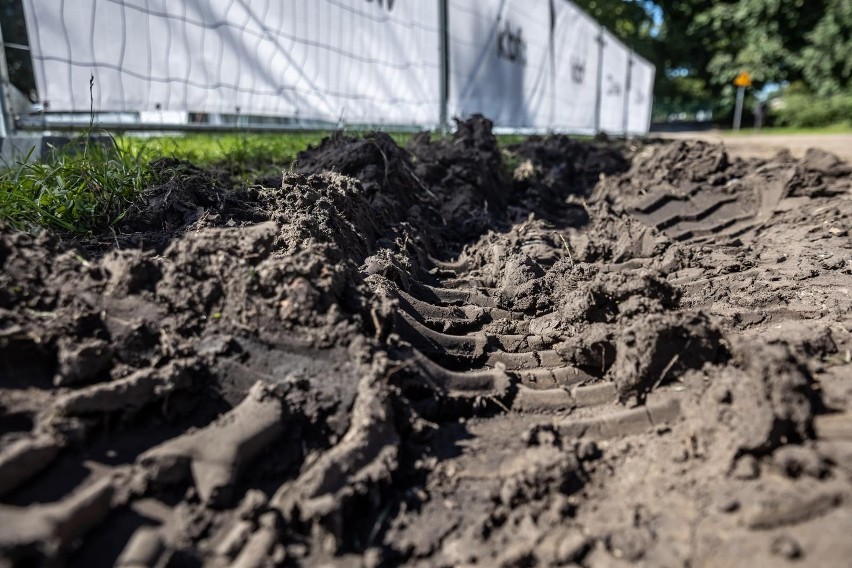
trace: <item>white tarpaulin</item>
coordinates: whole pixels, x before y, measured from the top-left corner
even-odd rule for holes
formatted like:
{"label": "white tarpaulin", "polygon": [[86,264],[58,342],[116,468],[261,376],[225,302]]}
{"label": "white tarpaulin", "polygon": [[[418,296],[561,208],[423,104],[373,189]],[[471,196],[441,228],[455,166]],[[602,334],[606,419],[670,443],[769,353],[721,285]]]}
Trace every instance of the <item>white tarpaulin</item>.
{"label": "white tarpaulin", "polygon": [[649,129],[653,99],[653,89],[655,77],[655,67],[641,57],[634,55],[631,70],[631,76],[628,113],[628,134],[645,134]]}
{"label": "white tarpaulin", "polygon": [[499,127],[593,133],[596,127],[613,134],[647,132],[655,68],[640,58],[631,68],[629,49],[568,0],[446,0],[446,14],[439,0],[23,0],[39,96],[46,111],[96,112],[167,112],[273,116],[344,124],[437,126],[442,118],[483,113]]}
{"label": "white tarpaulin", "polygon": [[466,117],[479,112],[500,126],[523,128],[547,128],[552,124],[551,71],[549,46],[550,26],[550,0],[448,0],[449,30],[450,74],[449,116]]}
{"label": "white tarpaulin", "polygon": [[620,134],[625,132],[625,108],[630,52],[615,36],[605,30],[603,36],[604,41],[602,62],[603,70],[601,84],[601,106],[600,127],[601,131],[611,134]]}
{"label": "white tarpaulin", "polygon": [[24,0],[39,94],[48,111],[89,111],[89,79],[94,76],[93,100],[96,111],[146,111],[163,110],[283,116],[332,122],[435,125],[440,121],[440,41],[438,3],[433,1],[377,0],[238,0]]}
{"label": "white tarpaulin", "polygon": [[599,58],[599,47],[597,39],[601,29],[600,25],[571,3],[560,0],[554,2],[554,52],[556,57],[554,89],[555,103],[554,126],[555,130],[584,133],[594,133],[596,120],[597,73]]}

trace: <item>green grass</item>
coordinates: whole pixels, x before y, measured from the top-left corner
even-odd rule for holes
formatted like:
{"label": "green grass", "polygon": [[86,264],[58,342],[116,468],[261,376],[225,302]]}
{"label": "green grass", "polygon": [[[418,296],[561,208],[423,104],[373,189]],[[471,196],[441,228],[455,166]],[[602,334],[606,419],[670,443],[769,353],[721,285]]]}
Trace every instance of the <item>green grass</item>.
{"label": "green grass", "polygon": [[812,135],[829,134],[852,134],[852,124],[848,123],[839,123],[821,127],[774,127],[764,128],[758,131],[751,128],[743,128],[739,132],[729,131],[723,131],[724,135],[739,136],[748,136],[756,134],[767,135],[785,135],[808,134]]}
{"label": "green grass", "polygon": [[801,93],[786,93],[776,101],[771,112],[773,123],[782,126],[801,128],[823,127],[840,124],[852,125],[852,93],[818,97],[811,94]]}
{"label": "green grass", "polygon": [[[140,154],[149,160],[164,157],[170,157],[188,161],[200,167],[216,168],[238,173],[258,172],[271,168],[292,168],[298,154],[309,146],[317,144],[331,133],[320,131],[307,131],[282,134],[228,134],[216,135],[196,134],[145,138],[132,136],[122,137],[116,141],[122,149]],[[405,145],[412,135],[407,133],[390,133],[391,137],[400,145]],[[350,135],[362,135],[363,133],[351,132]]]}
{"label": "green grass", "polygon": [[79,234],[91,234],[102,230],[118,222],[144,189],[158,181],[148,165],[154,159],[168,157],[189,161],[201,167],[217,169],[233,176],[236,181],[248,179],[250,174],[291,168],[298,152],[321,140],[326,133],[314,132],[279,135],[198,135],[151,137],[121,137],[115,140],[115,149],[87,143],[84,136],[79,144],[69,144],[70,150],[56,150],[45,161],[30,161],[28,157],[14,164],[0,164],[0,220],[20,230],[35,231],[41,227]]}
{"label": "green grass", "polygon": [[[0,220],[18,229],[32,231],[42,228],[80,234],[91,234],[104,230],[119,221],[144,189],[158,182],[148,164],[154,159],[169,157],[184,160],[203,168],[213,169],[227,174],[238,184],[292,167],[299,152],[311,145],[319,143],[329,132],[295,132],[283,134],[244,134],[210,135],[198,134],[150,137],[125,136],[115,139],[115,148],[108,149],[98,144],[79,143],[76,152],[55,150],[49,160],[30,162],[26,160],[12,164],[0,164]],[[502,148],[526,140],[526,135],[500,135],[498,140]],[[390,133],[397,143],[404,146],[414,134],[408,133]],[[512,160],[504,150],[504,159]]]}
{"label": "green grass", "polygon": [[307,132],[287,134],[239,134],[217,135],[192,134],[181,136],[146,137],[124,136],[117,140],[118,146],[124,150],[139,154],[149,161],[157,158],[170,157],[188,161],[200,167],[212,167],[241,172],[257,171],[272,166],[288,168],[292,166],[297,154],[312,144],[320,142],[327,133],[319,132]]}
{"label": "green grass", "polygon": [[85,143],[76,152],[56,151],[49,161],[25,161],[0,167],[0,219],[18,229],[33,230],[42,227],[77,233],[90,233],[118,222],[136,197],[153,181],[153,176],[144,159],[137,153],[129,150]]}

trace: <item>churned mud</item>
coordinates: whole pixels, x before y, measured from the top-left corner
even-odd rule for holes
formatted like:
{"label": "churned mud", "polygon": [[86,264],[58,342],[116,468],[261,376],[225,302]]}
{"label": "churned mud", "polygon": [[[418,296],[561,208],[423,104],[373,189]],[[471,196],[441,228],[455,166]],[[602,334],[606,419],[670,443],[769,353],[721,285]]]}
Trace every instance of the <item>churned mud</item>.
{"label": "churned mud", "polygon": [[842,565],[852,558],[852,181],[850,166],[821,151],[760,161],[733,159],[722,147],[694,141],[629,145],[578,142],[565,137],[532,138],[502,154],[485,119],[473,118],[446,141],[417,136],[405,150],[381,133],[359,139],[336,135],[301,154],[296,170],[234,191],[215,175],[182,163],[161,160],[161,180],[114,233],[83,242],[0,231],[0,565],[161,566],[725,566]]}

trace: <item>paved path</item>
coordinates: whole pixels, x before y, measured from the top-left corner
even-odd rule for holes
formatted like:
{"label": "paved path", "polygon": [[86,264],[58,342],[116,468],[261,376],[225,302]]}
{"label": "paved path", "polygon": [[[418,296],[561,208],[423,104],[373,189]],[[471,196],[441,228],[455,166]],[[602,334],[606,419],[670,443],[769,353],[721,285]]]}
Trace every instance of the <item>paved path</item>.
{"label": "paved path", "polygon": [[732,154],[744,157],[770,158],[782,149],[787,148],[797,157],[802,157],[809,147],[817,147],[835,154],[848,162],[852,163],[852,133],[830,134],[748,134],[732,135],[718,131],[705,131],[702,132],[651,133],[662,138],[681,139],[697,139],[724,143]]}

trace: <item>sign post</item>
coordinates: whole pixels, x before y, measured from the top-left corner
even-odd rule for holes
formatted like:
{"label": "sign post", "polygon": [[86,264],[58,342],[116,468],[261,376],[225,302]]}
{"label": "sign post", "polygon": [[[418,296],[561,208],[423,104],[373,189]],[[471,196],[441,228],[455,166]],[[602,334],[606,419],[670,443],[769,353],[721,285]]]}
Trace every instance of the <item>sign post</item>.
{"label": "sign post", "polygon": [[752,81],[749,73],[742,70],[734,80],[734,85],[737,86],[737,93],[734,117],[733,128],[734,131],[739,131],[741,126],[742,113],[744,101],[744,96],[745,88],[752,86]]}

